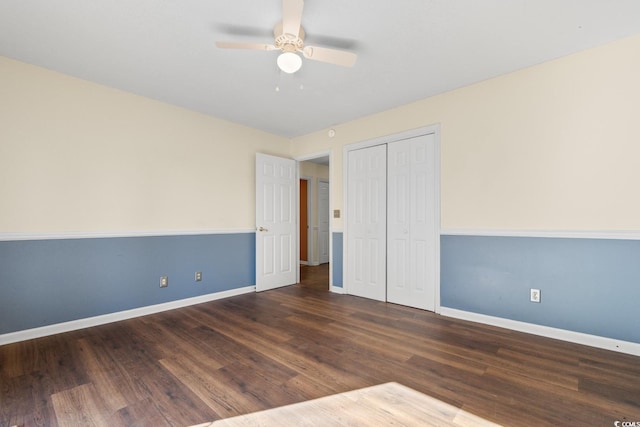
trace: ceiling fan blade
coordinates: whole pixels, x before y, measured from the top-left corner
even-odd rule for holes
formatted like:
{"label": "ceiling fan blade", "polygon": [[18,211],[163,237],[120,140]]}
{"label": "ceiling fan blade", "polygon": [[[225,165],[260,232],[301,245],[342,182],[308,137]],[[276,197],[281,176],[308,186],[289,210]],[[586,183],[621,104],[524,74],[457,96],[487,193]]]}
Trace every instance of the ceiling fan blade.
{"label": "ceiling fan blade", "polygon": [[[222,33],[226,35],[233,36],[237,36],[250,37],[260,39],[268,39],[273,37],[273,31],[270,29],[266,29],[258,28],[250,26],[242,25],[238,25],[223,23],[216,23],[212,25],[212,29],[217,33]],[[334,45],[329,44],[330,47]]]}
{"label": "ceiling fan blade", "polygon": [[333,49],[310,46],[306,46],[302,51],[305,58],[347,67],[352,67],[355,63],[357,58],[356,54],[351,52]]}
{"label": "ceiling fan blade", "polygon": [[274,46],[269,44],[257,43],[235,42],[224,42],[218,41],[214,43],[218,48],[231,49],[240,49],[259,50],[263,50],[268,51],[278,49]]}
{"label": "ceiling fan blade", "polygon": [[297,37],[300,31],[301,21],[304,4],[304,0],[283,0],[283,19],[282,23],[283,27],[283,33],[292,35]]}

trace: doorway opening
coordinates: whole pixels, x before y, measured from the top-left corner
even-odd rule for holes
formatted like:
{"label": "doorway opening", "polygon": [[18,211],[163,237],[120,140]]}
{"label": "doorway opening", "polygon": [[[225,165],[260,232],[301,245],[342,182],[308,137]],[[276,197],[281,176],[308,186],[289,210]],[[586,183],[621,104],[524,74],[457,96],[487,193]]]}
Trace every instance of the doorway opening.
{"label": "doorway opening", "polygon": [[309,186],[310,178],[299,178],[299,242],[300,240],[299,249],[299,261],[301,265],[308,265],[309,261],[309,234],[310,230],[309,221]]}
{"label": "doorway opening", "polygon": [[331,248],[330,215],[330,155],[327,153],[298,160],[299,182],[299,204],[298,208],[299,216],[299,286],[325,290],[330,290],[330,266]]}
{"label": "doorway opening", "polygon": [[328,290],[329,278],[329,263],[325,263],[317,266],[301,265],[300,268],[300,278],[299,285],[306,288],[311,288],[319,290]]}

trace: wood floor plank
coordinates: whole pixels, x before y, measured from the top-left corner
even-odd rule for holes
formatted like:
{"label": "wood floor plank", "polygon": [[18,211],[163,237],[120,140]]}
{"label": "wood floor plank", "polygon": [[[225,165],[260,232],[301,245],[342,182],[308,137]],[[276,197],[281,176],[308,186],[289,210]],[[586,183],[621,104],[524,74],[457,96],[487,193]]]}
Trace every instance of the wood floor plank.
{"label": "wood floor plank", "polygon": [[[32,387],[33,381],[31,375],[23,375],[15,377],[6,377],[0,378],[0,426],[26,425],[28,420],[32,418],[32,413],[34,409]],[[46,419],[50,418],[47,415]]]}
{"label": "wood floor plank", "polygon": [[[254,349],[263,354],[268,354],[273,360],[282,364],[305,375],[346,388],[358,388],[362,383],[359,378],[344,370],[338,369],[319,363],[309,363],[308,358],[303,356],[297,350],[279,346],[274,346],[272,341],[262,336],[259,332],[244,329],[242,326],[238,327],[229,322],[216,322],[214,326],[213,323],[210,327],[246,346]],[[216,311],[215,315],[219,318],[225,316]],[[233,319],[233,316],[227,316],[227,320]]]}
{"label": "wood floor plank", "polygon": [[136,402],[133,402],[125,408],[123,408],[118,411],[110,418],[111,426],[127,426],[131,427],[138,426],[165,426],[170,424],[166,417],[162,413],[160,409],[154,404],[154,398],[150,396],[144,400]]}
{"label": "wood floor plank", "polygon": [[220,379],[217,370],[204,371],[201,367],[194,364],[189,359],[172,359],[162,359],[160,363],[177,378],[178,378],[211,409],[217,414],[213,419],[228,417],[243,413],[249,412],[255,408],[255,402],[240,391],[233,387],[228,383]]}
{"label": "wood floor plank", "polygon": [[65,426],[107,427],[110,425],[109,420],[111,411],[105,406],[101,396],[95,389],[92,384],[85,384],[80,386],[53,394],[51,397],[55,411],[57,420],[60,425]]}
{"label": "wood floor plank", "polygon": [[95,390],[102,397],[103,402],[110,412],[114,412],[126,407],[131,399],[127,400],[127,396],[123,393],[128,387],[128,383],[123,379],[121,379],[117,370],[117,366],[112,359],[111,361],[107,352],[102,352],[98,353],[85,339],[81,339],[76,342],[83,363],[86,370],[91,373],[90,380],[93,385]]}
{"label": "wood floor plank", "polygon": [[550,385],[542,386],[537,382],[528,378],[501,371],[489,369],[485,377],[484,382],[487,390],[500,397],[500,400],[509,402],[505,407],[510,408],[513,414],[519,413],[522,418],[521,423],[529,419],[534,423],[534,415],[538,425],[566,425],[574,423],[584,425],[605,425],[604,420],[608,419],[612,423],[615,418],[613,413],[606,409],[587,404],[582,399],[576,398],[568,399],[570,390]]}
{"label": "wood floor plank", "polygon": [[[143,374],[140,379],[144,386],[148,391],[148,395],[151,399],[150,401],[157,411],[160,412],[165,419],[167,425],[187,425],[196,424],[204,418],[209,419],[214,419],[218,415],[199,399],[181,380],[177,379],[158,362],[156,365],[148,367],[148,372]],[[141,425],[147,425],[146,422]]]}
{"label": "wood floor plank", "polygon": [[[161,426],[197,424],[373,386],[396,381],[436,400],[492,422],[509,426],[554,425],[613,425],[614,421],[640,421],[640,358],[627,355],[444,317],[416,309],[327,292],[317,275],[315,285],[293,286],[260,293],[253,293],[63,334],[0,346],[0,426],[56,426],[60,425]],[[465,412],[452,412],[444,422],[465,422]]]}

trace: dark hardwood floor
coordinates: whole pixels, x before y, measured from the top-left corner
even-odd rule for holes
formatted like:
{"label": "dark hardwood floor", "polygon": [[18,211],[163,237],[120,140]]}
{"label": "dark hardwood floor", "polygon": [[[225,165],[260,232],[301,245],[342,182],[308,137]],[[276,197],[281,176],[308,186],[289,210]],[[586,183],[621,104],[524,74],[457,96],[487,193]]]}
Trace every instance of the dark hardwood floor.
{"label": "dark hardwood floor", "polygon": [[442,317],[429,312],[332,293],[304,284],[266,292],[249,294],[124,321],[0,347],[0,425],[185,426],[293,403],[392,381],[395,381],[481,417],[508,426],[613,426],[615,421],[640,421],[640,358]]}
{"label": "dark hardwood floor", "polygon": [[313,288],[319,290],[329,290],[329,263],[321,264],[317,266],[300,265],[300,286]]}

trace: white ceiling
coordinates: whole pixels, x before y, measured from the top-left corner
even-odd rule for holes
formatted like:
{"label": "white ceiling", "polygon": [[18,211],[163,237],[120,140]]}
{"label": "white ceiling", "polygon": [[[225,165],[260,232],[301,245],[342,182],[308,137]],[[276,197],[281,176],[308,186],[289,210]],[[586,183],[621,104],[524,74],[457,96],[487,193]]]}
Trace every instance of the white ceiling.
{"label": "white ceiling", "polygon": [[281,20],[281,0],[0,0],[0,55],[12,58],[288,137],[305,134],[605,43],[640,32],[640,0],[306,0],[302,23],[307,32],[306,44],[354,50],[359,58],[353,69],[307,60],[295,75],[281,75],[275,64],[277,52],[221,50],[213,46],[216,40],[272,43],[271,29]]}

